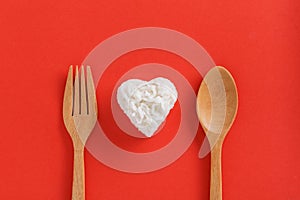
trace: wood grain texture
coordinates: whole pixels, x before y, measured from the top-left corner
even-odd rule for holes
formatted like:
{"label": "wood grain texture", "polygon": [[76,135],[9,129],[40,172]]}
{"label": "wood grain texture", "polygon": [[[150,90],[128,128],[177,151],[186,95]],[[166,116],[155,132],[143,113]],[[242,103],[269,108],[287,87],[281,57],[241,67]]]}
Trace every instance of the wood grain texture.
{"label": "wood grain texture", "polygon": [[210,199],[213,200],[221,200],[222,198],[222,171],[221,160],[222,154],[222,143],[220,143],[215,145],[211,152],[211,168],[210,191]]}
{"label": "wood grain texture", "polygon": [[[74,86],[73,90],[73,67],[71,66],[68,73],[68,77],[66,82],[63,105],[63,117],[66,128],[72,138],[74,151],[73,179],[72,194],[72,200],[85,200],[85,184],[84,161],[84,146],[89,135],[93,129],[97,120],[97,105],[96,98],[92,76],[91,71],[89,67],[87,69],[87,83],[85,82],[84,71],[84,66],[81,67],[81,76],[79,80],[78,66],[76,68]],[[89,93],[88,95],[87,90]]]}
{"label": "wood grain texture", "polygon": [[75,150],[75,147],[74,150],[74,157],[73,176],[72,195],[72,200],[84,200],[85,198],[85,179],[84,160],[84,148],[82,144],[82,149],[80,149],[77,145]]}
{"label": "wood grain texture", "polygon": [[[223,67],[217,66],[209,71],[202,82],[198,92],[197,101],[197,113],[200,123],[203,128],[212,149],[211,152],[211,171],[210,194],[210,200],[222,200],[222,167],[221,163],[222,159],[222,145],[225,138],[236,116],[238,104],[238,100],[237,89],[233,78],[231,74]],[[221,106],[216,109],[212,109],[212,102],[220,104],[225,103],[224,107]],[[216,134],[212,129],[214,127],[219,127],[220,124],[222,128],[220,134]],[[210,91],[208,88],[218,91],[214,93],[210,93]],[[225,96],[221,96],[223,91],[220,90],[225,90]],[[223,113],[225,108],[225,115],[222,115],[222,111]],[[206,85],[211,83],[213,86]],[[223,120],[219,119],[226,118]]]}

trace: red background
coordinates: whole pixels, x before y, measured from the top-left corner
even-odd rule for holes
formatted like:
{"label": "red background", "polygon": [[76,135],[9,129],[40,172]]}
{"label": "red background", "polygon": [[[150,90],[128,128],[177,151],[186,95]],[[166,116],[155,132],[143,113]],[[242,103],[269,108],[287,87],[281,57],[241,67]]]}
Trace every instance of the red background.
{"label": "red background", "polygon": [[[1,199],[45,199],[62,200],[71,199],[72,169],[72,143],[62,121],[62,97],[69,64],[80,64],[88,53],[100,42],[113,35],[122,31],[137,27],[154,26],[174,29],[192,37],[205,47],[218,65],[226,66],[234,75],[239,91],[239,111],[235,122],[225,142],[223,152],[223,198],[229,200],[253,199],[292,200],[300,199],[300,144],[299,126],[300,122],[299,91],[300,36],[299,23],[300,2],[296,0],[285,0],[219,1],[215,0],[199,1],[137,1],[70,1],[62,0],[32,1],[0,1],[0,53],[1,65],[0,92],[1,133],[0,148],[0,189]],[[187,199],[192,200],[209,199],[209,156],[201,160],[196,157],[204,134],[200,129],[198,136],[185,154],[176,162],[162,170],[145,174],[128,174],[110,169],[92,157],[89,152],[85,152],[86,174],[86,199]],[[151,61],[159,61],[172,65],[182,64],[182,69],[190,67],[187,63],[169,55],[164,56],[154,52],[151,60],[144,51],[137,58],[129,55],[116,61],[129,68],[135,64]],[[195,89],[200,83],[201,77],[193,85]],[[187,76],[192,76],[192,71],[187,71]],[[165,138],[164,142],[171,138]]]}

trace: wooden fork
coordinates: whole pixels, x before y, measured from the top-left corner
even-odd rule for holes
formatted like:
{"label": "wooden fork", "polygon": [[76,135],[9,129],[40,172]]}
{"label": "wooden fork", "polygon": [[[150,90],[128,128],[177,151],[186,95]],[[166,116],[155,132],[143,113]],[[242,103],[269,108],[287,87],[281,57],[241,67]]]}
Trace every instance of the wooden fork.
{"label": "wooden fork", "polygon": [[73,182],[72,193],[72,200],[85,200],[84,169],[84,146],[87,140],[89,135],[93,129],[95,125],[97,118],[97,105],[94,85],[91,71],[89,66],[87,66],[87,76],[85,80],[84,67],[83,65],[80,70],[81,72],[80,79],[78,73],[78,66],[76,66],[75,79],[73,88],[73,68],[74,67],[70,66],[66,83],[64,95],[63,108],[63,117],[66,128],[72,138],[74,150]]}

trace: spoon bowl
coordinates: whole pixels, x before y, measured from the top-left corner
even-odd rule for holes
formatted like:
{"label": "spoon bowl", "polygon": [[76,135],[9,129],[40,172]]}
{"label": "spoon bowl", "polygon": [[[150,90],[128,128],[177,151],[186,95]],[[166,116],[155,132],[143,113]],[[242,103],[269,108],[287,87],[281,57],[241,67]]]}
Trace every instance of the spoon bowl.
{"label": "spoon bowl", "polygon": [[236,116],[238,105],[238,96],[235,82],[231,74],[224,67],[218,66],[211,69],[206,75],[200,86],[197,97],[197,106],[196,104],[197,113],[200,123],[206,135],[207,142],[211,151],[211,173],[210,196],[211,200],[222,200],[222,184],[221,161],[221,156],[222,146],[224,139],[232,125]]}

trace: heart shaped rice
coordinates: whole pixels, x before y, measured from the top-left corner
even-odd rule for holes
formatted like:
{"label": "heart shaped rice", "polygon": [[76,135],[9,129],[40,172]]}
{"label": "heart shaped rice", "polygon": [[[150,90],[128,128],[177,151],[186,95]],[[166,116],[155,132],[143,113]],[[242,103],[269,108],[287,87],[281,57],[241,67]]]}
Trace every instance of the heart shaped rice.
{"label": "heart shaped rice", "polygon": [[130,120],[133,125],[141,132],[147,137],[151,137],[166,118],[177,100],[178,94],[176,88],[172,82],[165,78],[160,77],[147,81],[136,79],[131,79],[124,82],[120,86],[117,91],[117,101],[121,108]]}

